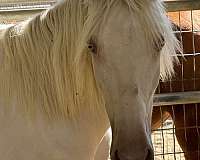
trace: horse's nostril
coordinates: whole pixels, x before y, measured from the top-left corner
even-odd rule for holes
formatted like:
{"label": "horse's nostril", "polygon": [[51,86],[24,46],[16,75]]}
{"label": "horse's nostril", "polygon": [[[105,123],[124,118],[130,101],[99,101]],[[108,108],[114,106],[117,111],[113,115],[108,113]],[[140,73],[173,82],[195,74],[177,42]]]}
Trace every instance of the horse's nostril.
{"label": "horse's nostril", "polygon": [[116,150],[115,153],[115,158],[116,160],[120,160],[118,153],[118,150]]}
{"label": "horse's nostril", "polygon": [[154,155],[152,149],[148,149],[147,152],[146,160],[154,160]]}

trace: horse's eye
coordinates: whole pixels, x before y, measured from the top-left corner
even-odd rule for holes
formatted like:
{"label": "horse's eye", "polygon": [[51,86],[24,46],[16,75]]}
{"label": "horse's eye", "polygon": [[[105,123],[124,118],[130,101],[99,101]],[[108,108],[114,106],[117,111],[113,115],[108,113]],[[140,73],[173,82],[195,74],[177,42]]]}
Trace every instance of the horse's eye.
{"label": "horse's eye", "polygon": [[97,46],[94,40],[92,38],[88,43],[88,48],[90,51],[91,52],[95,54],[97,53]]}

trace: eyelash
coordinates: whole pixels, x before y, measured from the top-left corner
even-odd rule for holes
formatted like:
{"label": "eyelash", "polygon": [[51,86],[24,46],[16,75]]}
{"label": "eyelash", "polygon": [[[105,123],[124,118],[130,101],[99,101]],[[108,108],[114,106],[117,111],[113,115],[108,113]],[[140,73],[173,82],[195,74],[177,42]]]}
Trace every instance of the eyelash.
{"label": "eyelash", "polygon": [[95,54],[97,54],[97,46],[94,39],[90,39],[89,43],[88,41],[88,46],[87,46],[90,51]]}

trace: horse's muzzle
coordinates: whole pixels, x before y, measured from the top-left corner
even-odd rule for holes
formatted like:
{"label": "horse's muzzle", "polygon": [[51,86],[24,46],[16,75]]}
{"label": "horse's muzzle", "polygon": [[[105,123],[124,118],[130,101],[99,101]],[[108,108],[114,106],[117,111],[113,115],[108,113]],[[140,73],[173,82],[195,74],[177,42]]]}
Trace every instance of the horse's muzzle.
{"label": "horse's muzzle", "polygon": [[135,155],[131,156],[133,157],[125,156],[120,155],[119,151],[117,150],[116,150],[111,158],[111,160],[154,160],[154,153],[152,149],[150,148],[151,149],[147,149],[146,154],[144,151],[143,153],[140,157],[137,155],[133,156]]}
{"label": "horse's muzzle", "polygon": [[154,160],[154,153],[152,149],[148,149],[146,159],[144,160]]}

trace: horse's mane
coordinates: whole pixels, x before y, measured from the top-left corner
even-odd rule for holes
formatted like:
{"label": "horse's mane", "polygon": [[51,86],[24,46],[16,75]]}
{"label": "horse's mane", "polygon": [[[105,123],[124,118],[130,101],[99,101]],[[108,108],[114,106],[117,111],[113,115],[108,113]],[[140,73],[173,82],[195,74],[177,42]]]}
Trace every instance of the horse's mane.
{"label": "horse's mane", "polygon": [[[0,39],[1,52],[0,59],[0,101],[7,108],[8,106],[17,105],[23,113],[28,113],[32,116],[37,112],[43,112],[49,119],[72,118],[79,114],[81,107],[89,108],[92,111],[103,113],[104,101],[103,96],[96,82],[93,70],[92,58],[87,47],[87,43],[93,34],[104,21],[112,5],[118,1],[122,1],[128,4],[131,13],[138,12],[143,12],[141,15],[147,26],[147,33],[153,33],[154,37],[159,37],[159,33],[164,33],[166,44],[161,55],[161,77],[168,77],[173,71],[173,62],[176,58],[175,54],[177,43],[172,33],[160,1],[140,0],[66,0],[57,4],[48,10],[30,20],[24,22],[6,29],[3,34],[1,32]],[[153,30],[148,31],[148,28],[153,28]],[[152,37],[149,41],[154,41]]]}

